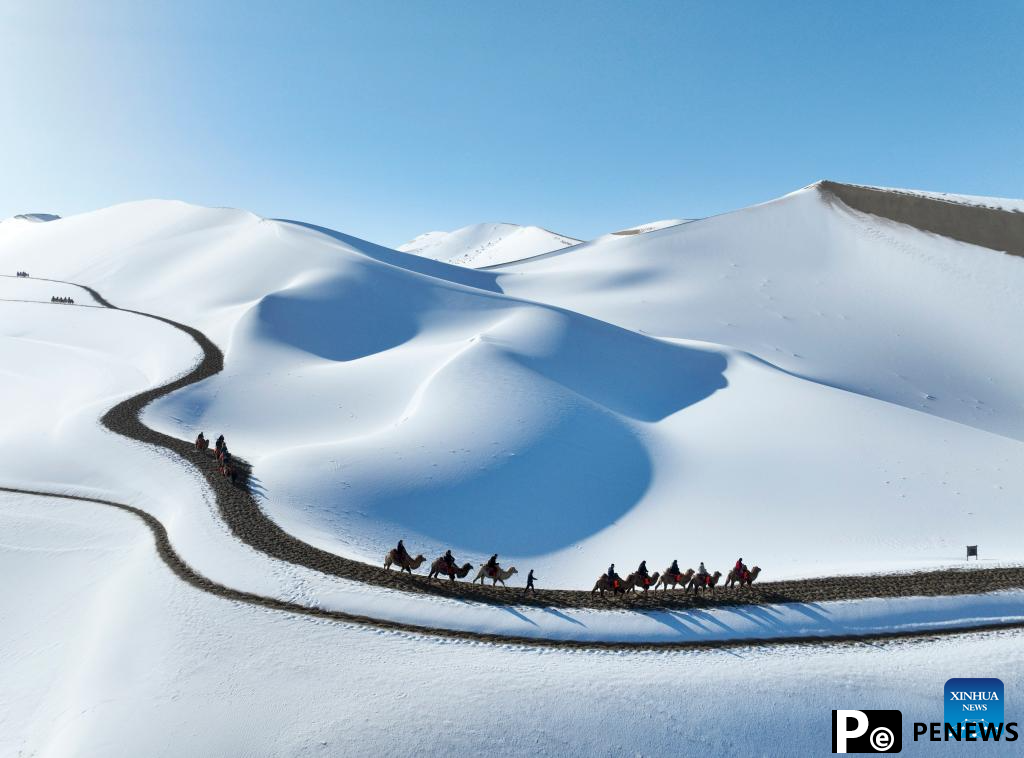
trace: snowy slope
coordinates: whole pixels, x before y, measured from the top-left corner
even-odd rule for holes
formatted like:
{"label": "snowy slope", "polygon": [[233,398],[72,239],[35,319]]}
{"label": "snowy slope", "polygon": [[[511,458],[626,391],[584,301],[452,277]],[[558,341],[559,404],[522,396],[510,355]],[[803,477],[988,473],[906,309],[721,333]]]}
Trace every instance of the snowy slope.
{"label": "snowy slope", "polygon": [[647,223],[612,232],[613,235],[626,236],[645,233],[690,222],[690,219],[666,219]]}
{"label": "snowy slope", "polygon": [[578,244],[579,240],[556,234],[540,227],[501,223],[486,223],[467,226],[451,232],[434,231],[421,235],[398,247],[400,251],[454,264],[478,268],[519,260]]}
{"label": "snowy slope", "polygon": [[1024,321],[1016,296],[1024,283],[1024,268],[1019,260],[849,209],[810,187],[769,203],[624,240],[603,238],[555,255],[502,268],[499,284],[507,293],[556,304],[654,336],[704,340],[745,350],[791,373],[1017,439],[1024,439],[1024,405],[1017,390],[1024,378],[1024,355],[1011,348]]}
{"label": "snowy slope", "polygon": [[[399,535],[425,553],[451,547],[474,563],[497,551],[508,560],[537,568],[552,586],[586,587],[609,561],[729,565],[740,553],[778,576],[940,565],[958,560],[964,542],[984,544],[987,558],[1020,561],[1021,450],[1020,357],[1006,347],[1023,324],[1013,296],[1023,282],[1019,261],[860,216],[826,202],[812,189],[741,212],[640,235],[607,238],[495,273],[468,270],[388,250],[341,234],[235,211],[157,202],[131,204],[34,227],[33,234],[0,235],[0,260],[6,267],[91,284],[116,303],[166,314],[204,329],[228,353],[225,373],[152,406],[147,422],[182,436],[225,431],[234,448],[255,461],[269,512],[283,526],[318,546],[374,562]],[[861,514],[839,534],[820,509]],[[510,297],[553,302],[600,320]],[[726,520],[728,529],[696,530],[704,520]]]}
{"label": "snowy slope", "polygon": [[[181,436],[225,432],[234,450],[252,459],[268,514],[304,540],[374,562],[399,534],[418,552],[450,547],[476,563],[497,549],[505,562],[538,569],[542,587],[586,587],[609,562],[724,566],[741,554],[769,577],[959,564],[964,542],[980,543],[985,564],[1023,561],[1021,360],[1017,350],[1023,261],[849,210],[810,188],[756,208],[644,234],[615,235],[496,271],[476,271],[404,254],[318,227],[169,202],[134,203],[46,223],[0,223],[0,270],[88,283],[117,304],[166,315],[204,329],[227,353],[224,373],[151,406],[146,422]],[[677,753],[800,755],[827,752],[830,707],[901,708],[907,722],[939,720],[942,682],[956,674],[1003,677],[1015,703],[1024,666],[1018,632],[924,643],[663,654],[572,652],[462,643],[327,622],[223,600],[185,585],[158,561],[151,536],[134,518],[101,506],[0,493],[0,678],[0,754],[281,755],[437,751],[518,755]],[[95,420],[114,402],[186,371],[198,354],[189,338],[159,322],[98,307],[79,289],[36,279],[0,278],[0,461],[7,461],[0,484],[129,501],[160,519],[185,562],[220,584],[305,605],[455,629],[582,640],[682,640],[943,627],[1021,617],[1020,593],[668,611],[582,611],[488,606],[374,588],[277,561],[237,541],[224,526],[203,482],[173,458],[105,431]],[[961,755],[961,744],[928,744],[928,754]],[[80,306],[50,305],[53,295],[74,297]],[[1009,755],[1016,746],[1003,742],[985,751]],[[745,702],[744,719],[727,716]]]}
{"label": "snowy slope", "polygon": [[[942,684],[958,672],[1003,678],[1008,703],[1021,703],[1024,666],[1024,634],[1009,632],[940,640],[833,647],[807,646],[766,650],[743,649],[675,654],[572,652],[461,643],[331,624],[227,602],[184,586],[156,559],[148,532],[129,516],[80,504],[0,494],[0,572],[9,580],[1,583],[0,666],[0,754],[11,755],[277,756],[417,753],[473,755],[488,751],[510,756],[617,755],[677,755],[682,750],[718,755],[827,755],[833,705],[902,709],[905,724],[942,720]],[[904,754],[964,755],[964,743],[914,743],[904,731]],[[1017,744],[986,743],[984,754],[1013,755]],[[745,702],[743,719],[730,716],[737,702]],[[445,692],[443,711],[439,711],[437,691]],[[647,716],[621,719],[623,710]]]}

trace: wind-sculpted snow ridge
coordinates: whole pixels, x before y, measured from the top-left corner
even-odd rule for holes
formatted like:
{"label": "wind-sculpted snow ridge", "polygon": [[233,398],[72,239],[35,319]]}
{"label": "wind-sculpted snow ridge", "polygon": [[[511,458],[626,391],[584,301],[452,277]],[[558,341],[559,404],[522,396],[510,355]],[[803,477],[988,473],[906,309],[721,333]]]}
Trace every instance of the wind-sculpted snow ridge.
{"label": "wind-sculpted snow ridge", "polygon": [[693,219],[666,219],[647,223],[611,232],[612,235],[621,236],[630,236],[638,234],[642,234],[687,223]]}
{"label": "wind-sculpted snow ridge", "polygon": [[450,263],[475,268],[484,268],[527,258],[578,244],[579,240],[554,233],[540,227],[503,223],[485,223],[463,227],[451,232],[436,231],[423,234],[398,247],[400,251]]}

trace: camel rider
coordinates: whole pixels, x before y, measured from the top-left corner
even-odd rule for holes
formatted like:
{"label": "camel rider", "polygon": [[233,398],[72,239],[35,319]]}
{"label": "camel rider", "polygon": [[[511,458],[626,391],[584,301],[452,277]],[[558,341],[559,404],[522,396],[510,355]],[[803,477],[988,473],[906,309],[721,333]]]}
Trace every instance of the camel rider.
{"label": "camel rider", "polygon": [[668,571],[669,576],[670,576],[677,580],[681,577],[681,572],[679,568],[677,559],[674,559]]}
{"label": "camel rider", "polygon": [[737,579],[745,579],[747,572],[747,568],[743,561],[741,556],[737,561],[734,568],[736,575]]}
{"label": "camel rider", "polygon": [[496,576],[498,568],[498,554],[493,554],[486,564],[486,574],[491,577]]}
{"label": "camel rider", "polygon": [[646,565],[646,561],[644,559],[639,566],[637,572],[642,580],[644,585],[649,585],[650,581],[650,575]]}
{"label": "camel rider", "polygon": [[709,574],[703,562],[703,560],[700,564],[697,574],[699,580],[699,584],[703,585],[707,584],[709,578]]}
{"label": "camel rider", "polygon": [[202,449],[205,441],[204,434],[200,432],[196,440],[196,449]]}
{"label": "camel rider", "polygon": [[455,561],[452,553],[450,549],[448,549],[443,557],[443,560],[450,570],[454,567]]}
{"label": "camel rider", "polygon": [[615,566],[613,562],[607,571],[607,575],[609,583],[614,587],[615,585],[617,576],[615,570]]}
{"label": "camel rider", "polygon": [[410,557],[405,547],[402,539],[399,539],[396,549],[397,564],[398,563],[403,566],[410,561]]}

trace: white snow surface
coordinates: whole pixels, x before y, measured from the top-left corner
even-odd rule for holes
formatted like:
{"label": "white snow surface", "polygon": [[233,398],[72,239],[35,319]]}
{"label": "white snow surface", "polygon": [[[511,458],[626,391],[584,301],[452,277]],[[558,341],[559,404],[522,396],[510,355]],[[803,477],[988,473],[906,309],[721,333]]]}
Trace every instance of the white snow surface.
{"label": "white snow surface", "polygon": [[227,352],[225,373],[152,405],[146,423],[183,437],[224,432],[234,451],[254,461],[268,513],[286,529],[322,548],[376,563],[400,535],[417,553],[440,554],[447,547],[475,564],[497,551],[506,565],[536,569],[545,586],[588,588],[610,561],[627,568],[647,559],[659,571],[673,559],[724,570],[740,555],[770,578],[944,566],[961,562],[964,544],[980,544],[983,558],[1006,562],[1024,560],[1021,526],[1024,357],[1012,347],[1024,323],[1016,295],[1024,284],[1023,262],[829,205],[811,188],[754,208],[641,235],[600,240],[494,272],[474,271],[396,252],[339,233],[229,210],[158,201],[122,205],[0,236],[0,265],[92,285],[117,304],[167,315],[202,329]]}
{"label": "white snow surface", "polygon": [[[147,530],[133,517],[86,504],[0,495],[0,567],[6,580],[1,584],[0,665],[0,754],[53,756],[271,756],[379,754],[498,754],[511,756],[618,755],[828,755],[832,707],[899,708],[904,714],[904,754],[965,755],[965,743],[913,743],[911,723],[942,721],[942,685],[950,676],[996,676],[1005,682],[1007,708],[1023,699],[1024,633],[1002,632],[930,641],[835,647],[790,647],[683,653],[572,652],[455,642],[329,623],[222,601],[179,582],[157,559]],[[1015,755],[1016,743],[999,742],[976,749],[977,754]],[[732,715],[737,702],[744,702],[744,718]]]}
{"label": "white snow surface", "polygon": [[[166,524],[174,548],[200,572],[225,585],[304,604],[415,624],[531,637],[655,642],[944,628],[1021,620],[1023,593],[726,608],[687,612],[569,611],[487,606],[376,589],[278,562],[239,543],[224,527],[203,481],[179,461],[105,431],[96,421],[114,402],[187,371],[199,356],[192,340],[158,321],[96,307],[82,290],[39,278],[63,279],[93,286],[114,303],[195,324],[225,349],[225,372],[148,408],[146,422],[181,437],[225,432],[234,451],[253,460],[268,514],[302,539],[349,556],[377,561],[399,535],[417,552],[454,551],[475,564],[497,549],[504,563],[537,569],[542,587],[587,587],[609,562],[725,566],[741,554],[769,578],[960,564],[964,543],[980,544],[984,567],[1021,561],[1022,425],[1019,298],[1024,262],[830,205],[812,188],[736,213],[642,234],[605,238],[489,273],[407,255],[319,227],[167,201],[133,203],[40,224],[0,223],[0,270],[30,270],[34,279],[0,278],[0,433],[1,485],[114,499],[145,509]],[[1001,676],[1010,702],[1019,702],[1024,661],[1019,631],[879,646],[753,649],[669,654],[570,652],[465,643],[315,620],[224,601],[184,585],[160,562],[140,521],[100,505],[0,493],[0,679],[0,753],[49,755],[296,755],[432,751],[526,755],[711,754],[809,755],[828,752],[831,707],[901,708],[905,722],[941,720],[942,683],[951,676]],[[905,731],[904,753],[962,754],[963,745],[913,743]],[[77,306],[52,305],[53,295],[75,297]]]}
{"label": "white snow surface", "polygon": [[637,234],[641,234],[686,223],[693,219],[664,219],[643,224],[612,232],[612,234],[626,236]]}
{"label": "white snow surface", "polygon": [[473,268],[481,268],[516,261],[578,244],[581,241],[534,226],[523,226],[507,223],[482,223],[463,227],[452,232],[437,231],[425,233],[399,246],[397,250],[432,259]]}

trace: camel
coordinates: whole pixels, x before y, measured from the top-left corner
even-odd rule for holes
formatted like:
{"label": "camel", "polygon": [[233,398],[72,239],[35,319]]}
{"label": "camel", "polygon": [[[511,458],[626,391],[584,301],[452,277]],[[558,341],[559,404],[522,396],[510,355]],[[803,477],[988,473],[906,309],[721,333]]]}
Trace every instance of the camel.
{"label": "camel", "polygon": [[487,574],[487,566],[483,564],[480,568],[476,577],[473,581],[474,584],[478,579],[483,586],[485,578],[492,578],[492,586],[496,586],[499,581],[505,586],[505,581],[518,572],[514,566],[506,570],[498,567],[494,575]]}
{"label": "camel", "polygon": [[731,588],[734,584],[739,583],[740,587],[746,585],[750,587],[759,574],[761,570],[759,566],[755,566],[749,570],[746,578],[737,576],[735,568],[730,571],[726,580],[723,586]]}
{"label": "camel", "polygon": [[467,562],[461,568],[456,566],[451,571],[442,556],[432,563],[429,574],[430,579],[436,578],[441,574],[447,575],[451,581],[455,581],[456,577],[460,579],[465,578],[472,568],[472,564]]}
{"label": "camel", "polygon": [[717,571],[712,574],[706,576],[703,581],[699,575],[694,575],[687,585],[687,589],[693,589],[695,594],[699,591],[706,592],[710,589],[711,593],[714,594],[714,589],[722,575],[721,571]]}
{"label": "camel", "polygon": [[425,557],[421,554],[416,556],[416,558],[410,558],[403,564],[398,561],[397,549],[392,548],[385,557],[384,565],[385,569],[389,569],[393,565],[399,565],[401,571],[406,571],[411,574],[413,570],[418,569],[421,564],[425,561]]}
{"label": "camel", "polygon": [[656,571],[645,580],[641,578],[637,571],[628,575],[623,585],[625,592],[635,592],[638,587],[646,594],[651,587],[656,586],[661,574]]}
{"label": "camel", "polygon": [[615,593],[620,593],[625,591],[625,581],[616,574],[615,585],[608,577],[607,572],[598,577],[592,590],[592,595],[598,591],[603,598],[605,591],[612,591]]}
{"label": "camel", "polygon": [[674,590],[678,584],[684,588],[694,575],[694,569],[690,568],[684,573],[672,575],[667,571],[662,575],[655,587],[656,591],[659,586],[666,590],[670,587]]}

